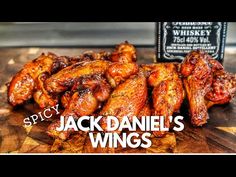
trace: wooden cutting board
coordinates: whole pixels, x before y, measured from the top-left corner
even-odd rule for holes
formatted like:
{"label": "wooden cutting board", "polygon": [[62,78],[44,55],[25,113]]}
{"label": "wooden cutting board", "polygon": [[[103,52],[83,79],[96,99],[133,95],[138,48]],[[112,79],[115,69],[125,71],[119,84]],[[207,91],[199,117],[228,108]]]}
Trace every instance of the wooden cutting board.
{"label": "wooden cutting board", "polygon": [[[39,109],[36,104],[30,103],[16,109],[13,109],[7,102],[5,83],[9,81],[14,74],[23,66],[23,64],[39,55],[42,51],[46,52],[49,51],[54,52],[59,55],[67,55],[74,56],[79,54],[84,51],[92,49],[79,49],[75,48],[71,49],[65,48],[56,49],[34,48],[7,48],[3,49],[0,49],[0,128],[0,153],[37,153],[60,152],[67,152],[72,147],[75,152],[86,153],[100,152],[133,153],[162,153],[166,152],[185,153],[236,153],[236,98],[234,98],[230,104],[212,107],[209,111],[210,119],[207,125],[200,127],[192,127],[189,122],[188,116],[185,110],[185,119],[184,121],[185,127],[184,131],[167,134],[169,135],[161,139],[154,138],[152,147],[148,149],[125,149],[119,148],[115,150],[103,149],[92,149],[87,139],[86,135],[81,134],[75,135],[71,141],[63,142],[50,138],[45,132],[47,127],[52,120],[41,122],[26,129],[23,125],[23,119],[39,111]],[[140,48],[138,51],[138,63],[151,63],[154,59],[154,49],[150,48]],[[236,60],[234,61],[236,57],[236,51],[228,53],[226,51],[224,64],[227,71],[234,72],[236,73]],[[172,145],[176,143],[176,147],[174,149]],[[93,49],[91,50],[99,51],[100,49]],[[83,144],[83,146],[76,146],[79,144]],[[111,49],[102,49],[107,51]]]}

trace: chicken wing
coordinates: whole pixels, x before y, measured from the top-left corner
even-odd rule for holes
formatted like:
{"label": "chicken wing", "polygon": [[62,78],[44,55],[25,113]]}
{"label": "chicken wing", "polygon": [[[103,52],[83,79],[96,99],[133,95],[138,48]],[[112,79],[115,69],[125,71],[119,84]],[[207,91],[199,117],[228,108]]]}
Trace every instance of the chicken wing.
{"label": "chicken wing", "polygon": [[151,116],[151,110],[149,100],[147,99],[145,104],[141,110],[140,111],[138,115],[139,119],[140,118],[143,116]]}
{"label": "chicken wing", "polygon": [[102,60],[111,60],[111,54],[112,53],[103,51],[101,52],[85,51],[81,56],[80,54],[79,59],[80,63],[82,61],[87,61]]}
{"label": "chicken wing", "polygon": [[72,95],[76,92],[79,92],[88,89],[92,92],[94,96],[97,100],[99,102],[103,102],[107,100],[109,98],[111,90],[111,86],[107,83],[106,79],[101,75],[94,75],[90,76],[87,76],[80,78],[80,80],[74,84],[74,85],[70,91],[67,91],[62,95],[61,100],[62,106],[67,109],[70,104],[71,99]]}
{"label": "chicken wing", "polygon": [[184,78],[183,79],[185,89],[187,93],[188,102],[189,102],[191,121],[193,125],[200,126],[206,123],[208,118],[209,118],[207,111],[207,107],[205,103],[205,98],[206,94],[211,90],[212,81],[213,79],[212,70],[212,66],[214,66],[209,63],[210,56],[206,53],[200,50],[196,50],[198,51],[193,51],[187,55],[181,66],[181,72]]}
{"label": "chicken wing", "polygon": [[113,62],[117,62],[126,63],[135,62],[137,59],[136,55],[136,51],[135,47],[131,44],[129,44],[126,40],[125,42],[118,45],[117,45],[115,50],[111,55],[111,61]]}
{"label": "chicken wing", "polygon": [[108,80],[111,86],[114,88],[118,85],[123,82],[132,75],[137,74],[138,72],[138,66],[135,62],[127,63],[119,63],[118,62],[111,64],[111,65],[106,72],[106,77]]}
{"label": "chicken wing", "polygon": [[[69,116],[73,116],[73,118],[78,118],[81,116],[85,116],[92,115],[99,107],[100,103],[107,100],[109,96],[111,91],[111,87],[101,75],[95,75],[91,76],[87,76],[80,79],[80,81],[75,84],[72,88],[70,92],[66,92],[62,98],[63,104],[65,108],[65,111],[61,115],[65,117],[65,121],[67,120]],[[60,132],[56,131],[56,127],[60,125],[60,121],[57,121],[53,123],[48,127],[48,134],[53,137],[57,137],[61,139],[67,139],[73,130],[71,130]]]}
{"label": "chicken wing", "polygon": [[47,73],[43,73],[39,75],[37,79],[36,77],[35,84],[35,92],[33,93],[33,97],[35,101],[39,106],[41,108],[49,107],[54,106],[58,103],[58,95],[50,95],[45,89],[44,84],[45,80],[49,77],[49,74]]}
{"label": "chicken wing", "polygon": [[[104,131],[108,131],[107,128],[106,116],[114,116],[118,118],[120,122],[124,116],[128,116],[131,120],[132,116],[138,116],[139,113],[145,104],[147,97],[147,89],[146,78],[145,78],[143,73],[141,71],[136,75],[132,76],[123,83],[116,87],[116,88],[112,93],[109,98],[107,102],[104,106],[99,115],[102,115],[103,117],[100,122],[101,126],[102,127]],[[116,132],[120,133],[119,132],[118,129]]]}
{"label": "chicken wing", "polygon": [[61,97],[61,103],[64,108],[67,108],[69,104],[70,100],[72,96],[72,93],[74,92],[70,91],[66,91]]}
{"label": "chicken wing", "polygon": [[27,100],[28,100],[33,97],[32,96],[36,87],[35,81],[38,77],[39,75],[43,73],[47,73],[52,74],[65,67],[69,65],[77,59],[74,58],[72,59],[68,57],[58,57],[54,54],[49,52],[46,56],[43,52],[39,57],[28,63],[24,65],[23,69],[18,72],[12,79],[9,85],[8,90],[8,100],[11,105],[15,106],[19,104],[21,104]]}
{"label": "chicken wing", "polygon": [[207,106],[207,108],[209,108],[214,105],[217,104],[224,104],[230,102],[231,99],[235,96],[236,88],[236,75],[234,74],[229,73],[223,70],[218,70],[213,73],[213,80],[212,84],[211,89],[206,95],[205,98]]}
{"label": "chicken wing", "polygon": [[[81,116],[86,116],[90,115],[96,110],[98,106],[98,102],[96,98],[93,95],[91,91],[92,90],[87,89],[76,92],[72,95],[72,96],[68,106],[62,114],[61,116],[64,116],[65,120],[65,123],[68,119],[70,115],[71,116],[74,118],[78,118]],[[48,131],[47,132],[50,136],[59,138],[64,140],[68,138],[69,136],[74,130],[72,129],[65,131],[56,131],[56,127],[59,127],[60,125],[60,120],[57,120],[57,121],[53,123],[48,127]]]}
{"label": "chicken wing", "polygon": [[113,62],[106,72],[106,76],[111,86],[114,88],[131,76],[138,73],[138,66],[135,61],[136,61],[136,50],[133,45],[132,45],[127,42],[123,43],[122,43],[117,46],[116,47],[115,51],[112,52],[110,60]]}
{"label": "chicken wing", "polygon": [[[182,82],[179,75],[178,70],[178,64],[173,63],[165,64],[161,63],[163,64],[157,64],[142,66],[145,68],[146,66],[146,70],[147,72],[149,67],[150,76],[148,78],[148,82],[150,86],[154,87],[152,93],[153,111],[152,115],[163,116],[164,116],[165,120],[165,127],[170,127],[169,115],[170,116],[172,116],[174,112],[178,112],[180,108],[184,98],[184,92]],[[161,136],[166,132],[156,131],[152,133],[157,136]]]}
{"label": "chicken wing", "polygon": [[109,96],[111,91],[111,87],[107,82],[105,78],[100,74],[95,75],[83,77],[81,78],[80,82],[78,82],[72,87],[72,91],[76,91],[84,89],[90,89],[93,93],[93,94],[98,101],[102,102],[108,99]]}
{"label": "chicken wing", "polygon": [[46,90],[52,93],[56,94],[67,90],[71,87],[78,81],[80,77],[98,74],[104,74],[105,72],[108,68],[110,64],[110,62],[109,61],[101,60],[96,60],[94,61],[86,61],[77,63],[67,67],[63,69],[46,80],[45,84],[46,86]]}

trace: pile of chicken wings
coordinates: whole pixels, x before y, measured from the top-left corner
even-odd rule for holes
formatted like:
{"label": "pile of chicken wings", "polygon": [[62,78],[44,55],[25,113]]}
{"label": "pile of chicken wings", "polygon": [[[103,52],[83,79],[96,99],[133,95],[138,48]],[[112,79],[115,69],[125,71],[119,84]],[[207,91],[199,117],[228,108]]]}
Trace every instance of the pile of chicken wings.
{"label": "pile of chicken wings", "polygon": [[[222,65],[205,52],[201,50],[192,51],[187,55],[182,63],[162,63],[144,64],[138,65],[136,61],[138,57],[134,46],[127,42],[125,42],[116,46],[113,52],[85,52],[78,57],[58,56],[52,53],[44,54],[26,64],[11,80],[8,87],[8,101],[13,106],[21,105],[33,98],[40,108],[45,108],[59,104],[64,110],[62,114],[65,118],[72,116],[76,118],[87,115],[99,115],[104,117],[100,122],[101,127],[106,131],[106,116],[112,115],[116,117],[120,120],[125,116],[147,116],[156,115],[165,117],[165,126],[170,127],[169,115],[170,116],[179,111],[185,98],[188,102],[188,106],[191,123],[195,126],[201,126],[206,123],[209,118],[207,109],[216,104],[224,104],[229,102],[233,97],[236,91],[236,75],[225,71]],[[67,139],[73,131],[59,132],[55,130],[60,124],[59,119],[48,126],[48,134],[55,138]],[[157,131],[152,133],[158,137],[164,135],[164,132]]]}

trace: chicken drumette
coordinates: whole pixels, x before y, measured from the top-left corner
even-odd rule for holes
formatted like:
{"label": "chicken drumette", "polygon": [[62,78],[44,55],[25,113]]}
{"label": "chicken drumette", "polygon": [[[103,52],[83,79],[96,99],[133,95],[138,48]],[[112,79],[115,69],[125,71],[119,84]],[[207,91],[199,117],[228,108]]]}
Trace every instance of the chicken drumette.
{"label": "chicken drumette", "polygon": [[187,55],[181,66],[181,73],[183,77],[183,81],[184,85],[186,91],[189,104],[191,120],[192,124],[196,126],[200,126],[206,123],[209,118],[208,111],[207,113],[207,108],[215,104],[223,104],[229,102],[232,97],[233,97],[236,90],[236,80],[235,75],[229,73],[225,71],[222,65],[205,52],[201,50],[193,51]]}
{"label": "chicken drumette", "polygon": [[[207,106],[207,108],[209,108],[214,105],[217,104],[224,104],[230,102],[230,100],[234,97],[236,90],[236,75],[225,71],[220,63],[214,60],[215,59],[210,59],[210,61],[209,61],[212,66],[214,66],[213,71],[213,78],[211,87],[210,91],[206,94],[205,98]],[[213,64],[216,63],[218,64]]]}

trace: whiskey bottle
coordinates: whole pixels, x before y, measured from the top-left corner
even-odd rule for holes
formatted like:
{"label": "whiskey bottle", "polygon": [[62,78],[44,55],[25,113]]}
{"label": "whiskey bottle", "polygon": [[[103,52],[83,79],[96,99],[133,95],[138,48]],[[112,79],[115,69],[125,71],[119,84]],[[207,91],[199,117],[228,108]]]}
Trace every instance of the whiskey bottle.
{"label": "whiskey bottle", "polygon": [[226,37],[227,31],[227,22],[156,22],[156,62],[180,62],[185,58],[186,54],[193,50],[200,49],[204,50],[209,54],[215,59],[223,63],[225,44]]}

